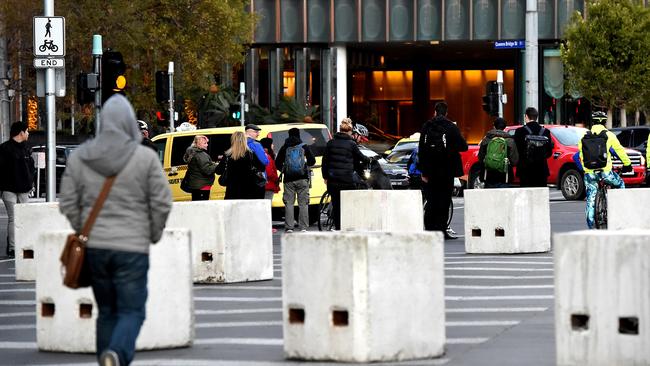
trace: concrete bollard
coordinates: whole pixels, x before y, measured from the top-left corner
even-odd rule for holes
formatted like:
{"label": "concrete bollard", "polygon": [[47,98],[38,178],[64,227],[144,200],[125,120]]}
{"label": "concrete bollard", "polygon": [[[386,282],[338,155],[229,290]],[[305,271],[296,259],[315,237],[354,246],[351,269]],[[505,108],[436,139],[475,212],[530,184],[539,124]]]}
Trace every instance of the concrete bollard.
{"label": "concrete bollard", "polygon": [[[194,338],[194,316],[190,254],[190,232],[185,229],[166,229],[160,242],[150,247],[150,266],[148,274],[148,295],[146,307],[146,317],[136,343],[136,350],[175,348],[191,346]],[[40,254],[36,259],[37,266],[36,293],[37,306],[36,311],[37,345],[39,350],[80,353],[95,353],[97,306],[91,288],[72,290],[62,285],[59,257],[69,232],[46,232],[41,237],[41,243],[37,246]]]}
{"label": "concrete bollard", "polygon": [[273,278],[273,263],[271,209],[270,200],[216,200],[212,201],[174,202],[166,227],[188,228],[192,233],[192,253],[193,281],[199,283],[221,283],[268,280]]}
{"label": "concrete bollard", "polygon": [[66,217],[59,212],[59,204],[56,202],[48,202],[44,203],[35,203],[19,204],[15,206],[15,272],[17,281],[36,281],[36,273],[35,258],[38,256],[37,249],[41,234],[46,231],[56,231],[54,230],[73,231]]}
{"label": "concrete bollard", "polygon": [[556,356],[557,366],[573,365],[608,366],[647,365],[650,358],[650,265],[650,230],[626,230],[622,231],[582,231],[554,235],[555,289],[555,312]]}
{"label": "concrete bollard", "polygon": [[650,188],[636,188],[632,189],[609,189],[607,192],[607,207],[608,229],[612,230],[629,229],[650,229],[650,212],[647,207],[650,207]]}
{"label": "concrete bollard", "polygon": [[359,230],[370,231],[411,232],[423,231],[423,213],[422,196],[420,190],[355,190],[341,192],[341,231],[355,231]]}
{"label": "concrete bollard", "polygon": [[550,217],[549,194],[548,188],[514,188],[510,189],[490,189],[466,190],[464,211],[465,219],[465,249],[467,253],[483,254],[490,253],[505,253],[509,254],[518,253],[548,252],[551,248],[550,235]]}
{"label": "concrete bollard", "polygon": [[285,357],[309,360],[331,360],[345,362],[397,361],[441,356],[444,352],[445,337],[445,323],[443,234],[435,232],[407,233],[367,232],[363,233],[338,232],[334,233],[310,233],[287,235],[282,237],[283,283],[283,328]]}

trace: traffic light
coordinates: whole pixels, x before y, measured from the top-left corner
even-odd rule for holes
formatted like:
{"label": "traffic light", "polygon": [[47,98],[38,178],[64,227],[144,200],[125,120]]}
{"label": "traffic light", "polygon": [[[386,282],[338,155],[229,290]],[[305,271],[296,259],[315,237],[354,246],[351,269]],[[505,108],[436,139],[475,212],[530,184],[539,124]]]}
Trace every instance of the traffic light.
{"label": "traffic light", "polygon": [[499,108],[499,87],[497,81],[488,81],[486,84],[486,95],[482,96],[483,104],[483,110],[487,112],[490,116],[498,116]]}
{"label": "traffic light", "polygon": [[[88,103],[92,103],[94,100],[94,93],[95,89],[91,89],[89,85],[88,74],[82,72],[77,75],[76,84],[76,99],[78,104],[83,105]],[[94,73],[93,76],[97,76]],[[93,79],[91,75],[91,80]]]}
{"label": "traffic light", "polygon": [[126,79],[125,75],[126,69],[126,65],[123,60],[122,54],[120,52],[108,51],[103,53],[102,60],[102,103],[103,103],[114,94],[119,93],[124,95],[124,89],[126,86]]}
{"label": "traffic light", "polygon": [[156,71],[155,75],[156,85],[155,83],[156,93],[156,100],[159,104],[169,100],[169,75],[167,71]]}
{"label": "traffic light", "polygon": [[239,120],[241,117],[241,107],[240,103],[237,102],[229,105],[229,111],[230,117],[236,120]]}

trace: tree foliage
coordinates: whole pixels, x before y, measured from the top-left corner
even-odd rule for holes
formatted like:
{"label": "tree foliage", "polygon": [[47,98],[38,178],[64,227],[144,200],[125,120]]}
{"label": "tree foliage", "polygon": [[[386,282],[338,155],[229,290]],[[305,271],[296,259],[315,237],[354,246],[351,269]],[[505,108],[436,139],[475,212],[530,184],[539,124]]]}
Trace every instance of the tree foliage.
{"label": "tree foliage", "polygon": [[642,107],[648,107],[650,83],[650,30],[650,12],[643,5],[631,0],[590,0],[587,4],[587,18],[578,13],[574,14],[566,30],[566,43],[562,45],[561,52],[569,88],[578,91],[594,104],[609,108]]}
{"label": "tree foliage", "polygon": [[[92,34],[102,35],[104,48],[121,52],[127,65],[127,94],[137,109],[151,111],[157,108],[155,98],[155,70],[166,70],[169,60],[175,63],[174,87],[177,93],[198,103],[200,98],[216,80],[225,62],[233,65],[243,61],[246,46],[251,43],[255,17],[244,10],[250,0],[101,0],[55,0],[55,15],[66,17],[66,70],[69,80],[82,70],[88,72],[92,70]],[[43,14],[42,1],[2,0],[0,4],[0,13],[4,14],[6,23],[5,35],[10,42],[9,48],[13,62],[20,62],[24,65],[31,65],[32,51],[32,17]],[[75,93],[68,83],[68,96]]]}

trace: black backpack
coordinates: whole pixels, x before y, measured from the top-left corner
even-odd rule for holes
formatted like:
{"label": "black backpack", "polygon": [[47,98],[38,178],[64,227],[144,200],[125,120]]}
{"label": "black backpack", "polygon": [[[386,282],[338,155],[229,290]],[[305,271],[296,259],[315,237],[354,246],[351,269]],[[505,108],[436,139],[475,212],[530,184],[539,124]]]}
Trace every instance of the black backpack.
{"label": "black backpack", "polygon": [[446,133],[446,129],[437,122],[432,121],[428,124],[428,128],[425,135],[424,140],[424,147],[428,154],[437,155],[441,155],[447,152],[447,148]]}
{"label": "black backpack", "polygon": [[582,137],[582,148],[583,166],[588,169],[603,169],[607,164],[607,140],[608,142],[607,130],[603,130],[598,134],[593,134],[590,130]]}
{"label": "black backpack", "polygon": [[529,126],[524,126],[528,133],[525,137],[524,142],[525,140],[526,161],[533,164],[540,163],[547,159],[547,153],[550,142],[549,138],[543,135],[545,131],[545,127],[542,127],[537,135],[533,134]]}

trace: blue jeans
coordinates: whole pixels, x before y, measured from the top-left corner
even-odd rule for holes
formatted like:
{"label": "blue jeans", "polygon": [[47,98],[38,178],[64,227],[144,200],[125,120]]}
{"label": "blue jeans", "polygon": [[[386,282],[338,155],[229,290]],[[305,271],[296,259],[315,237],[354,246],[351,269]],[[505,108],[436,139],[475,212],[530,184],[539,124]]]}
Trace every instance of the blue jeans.
{"label": "blue jeans", "polygon": [[586,173],[584,176],[584,181],[586,189],[586,208],[585,210],[587,225],[589,229],[593,229],[595,225],[595,199],[598,187],[598,182],[601,177],[611,186],[615,188],[625,188],[624,182],[617,173],[613,171],[603,172]]}
{"label": "blue jeans", "polygon": [[145,307],[147,296],[147,274],[149,266],[149,259],[148,254],[89,248],[87,252],[87,263],[91,272],[93,292],[97,303],[99,312],[96,324],[96,350],[98,358],[104,350],[109,349],[115,351],[119,357],[121,365],[128,365],[133,360],[135,352],[135,342],[145,317]]}

